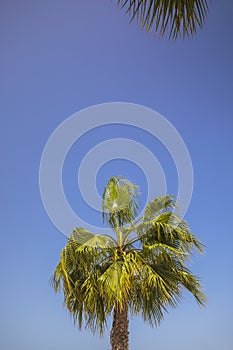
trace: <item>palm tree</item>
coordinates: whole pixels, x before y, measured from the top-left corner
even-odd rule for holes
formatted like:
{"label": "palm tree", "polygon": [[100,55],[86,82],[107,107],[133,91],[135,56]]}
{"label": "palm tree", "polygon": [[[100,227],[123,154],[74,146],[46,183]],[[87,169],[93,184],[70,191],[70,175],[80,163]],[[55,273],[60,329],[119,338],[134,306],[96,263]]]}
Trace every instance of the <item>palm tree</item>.
{"label": "palm tree", "polygon": [[186,222],[182,220],[176,212],[175,197],[168,195],[158,197],[147,205],[143,217],[136,219],[138,208],[138,187],[122,177],[111,177],[104,191],[102,204],[103,212],[103,218],[112,228],[113,235],[100,235],[94,234],[82,228],[75,228],[61,254],[60,259],[51,281],[56,292],[63,290],[65,305],[81,330],[83,323],[94,332],[98,331],[103,335],[109,316],[113,317],[110,339],[112,350],[129,350],[128,339],[128,313],[135,315],[141,315],[144,321],[148,321],[151,326],[157,326],[161,321],[168,306],[175,307],[180,302],[183,290],[186,289],[193,294],[198,304],[205,305],[205,296],[201,291],[201,285],[197,278],[186,268],[186,262],[195,247],[198,252],[202,252],[202,244],[190,231]]}
{"label": "palm tree", "polygon": [[167,30],[170,38],[176,39],[180,35],[184,37],[195,34],[198,27],[202,28],[207,16],[208,8],[208,0],[117,0],[117,2],[130,16],[130,21],[136,19],[140,24],[142,29],[146,29],[146,32],[153,31],[163,37]]}

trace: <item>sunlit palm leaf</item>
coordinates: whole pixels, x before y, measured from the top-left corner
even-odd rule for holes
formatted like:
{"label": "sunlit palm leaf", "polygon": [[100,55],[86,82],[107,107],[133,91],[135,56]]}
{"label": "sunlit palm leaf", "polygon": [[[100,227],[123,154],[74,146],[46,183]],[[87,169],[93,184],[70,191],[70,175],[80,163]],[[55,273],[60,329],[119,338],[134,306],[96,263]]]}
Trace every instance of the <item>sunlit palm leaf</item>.
{"label": "sunlit palm leaf", "polygon": [[97,234],[94,234],[82,228],[75,228],[72,233],[70,240],[73,240],[73,244],[77,243],[76,247],[76,251],[80,252],[85,250],[86,249],[90,249],[97,248],[104,249],[116,246],[117,242],[110,236]]}
{"label": "sunlit palm leaf", "polygon": [[191,233],[188,226],[186,222],[173,212],[164,212],[153,219],[149,221],[143,222],[136,226],[134,229],[138,237],[144,244],[148,245],[152,245],[158,242],[168,244],[173,247],[177,248],[181,251],[191,253],[192,249],[195,248],[201,253],[203,253],[203,246],[196,236]]}
{"label": "sunlit palm leaf", "polygon": [[175,202],[175,197],[170,195],[165,195],[167,196],[161,196],[154,199],[153,201],[149,202],[145,209],[144,215],[143,217],[143,221],[148,221],[152,219],[157,215],[166,210],[177,209],[176,200]]}
{"label": "sunlit palm leaf", "polygon": [[127,223],[132,222],[136,215],[138,210],[138,187],[127,180],[119,176],[110,178],[106,187],[104,191],[102,203],[102,207],[103,219],[109,223],[112,228],[116,229],[117,223],[121,226]]}

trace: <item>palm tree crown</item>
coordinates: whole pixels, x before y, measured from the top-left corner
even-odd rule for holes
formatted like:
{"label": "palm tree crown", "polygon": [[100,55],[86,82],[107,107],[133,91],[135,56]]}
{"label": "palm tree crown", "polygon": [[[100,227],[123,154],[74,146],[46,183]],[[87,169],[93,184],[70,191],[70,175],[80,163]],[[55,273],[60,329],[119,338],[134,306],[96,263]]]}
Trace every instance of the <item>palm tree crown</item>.
{"label": "palm tree crown", "polygon": [[103,213],[103,219],[109,224],[113,231],[112,235],[100,235],[94,234],[82,228],[75,228],[61,254],[60,259],[51,281],[56,292],[62,289],[64,296],[65,305],[81,330],[83,323],[94,332],[98,330],[102,334],[105,328],[109,315],[113,316],[111,339],[112,350],[128,350],[128,312],[134,315],[140,315],[153,326],[158,325],[162,319],[169,306],[175,307],[180,301],[184,288],[190,291],[194,296],[198,304],[205,305],[205,296],[202,292],[198,278],[191,273],[186,266],[186,262],[194,249],[202,253],[202,244],[190,231],[186,222],[180,218],[176,211],[175,197],[167,195],[159,197],[147,204],[143,217],[136,219],[138,210],[138,187],[122,177],[112,177],[105,188],[102,201]]}

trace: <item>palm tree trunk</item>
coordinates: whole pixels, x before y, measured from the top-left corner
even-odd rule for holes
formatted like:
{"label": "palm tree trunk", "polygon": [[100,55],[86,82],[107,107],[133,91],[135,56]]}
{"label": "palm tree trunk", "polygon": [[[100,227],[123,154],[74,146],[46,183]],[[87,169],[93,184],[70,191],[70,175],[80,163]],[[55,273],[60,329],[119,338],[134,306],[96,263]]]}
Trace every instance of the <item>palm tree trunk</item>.
{"label": "palm tree trunk", "polygon": [[121,308],[114,308],[113,320],[112,329],[110,334],[110,338],[111,346],[112,350],[129,350],[129,333],[128,329],[129,325],[128,316],[128,305],[126,304]]}

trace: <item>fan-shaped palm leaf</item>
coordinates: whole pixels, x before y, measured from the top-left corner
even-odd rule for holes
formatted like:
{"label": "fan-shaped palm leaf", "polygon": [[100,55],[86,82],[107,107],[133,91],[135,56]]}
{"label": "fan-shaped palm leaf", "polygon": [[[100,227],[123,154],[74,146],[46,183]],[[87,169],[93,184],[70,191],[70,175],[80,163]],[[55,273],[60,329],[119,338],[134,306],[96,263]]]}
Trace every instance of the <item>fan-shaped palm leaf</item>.
{"label": "fan-shaped palm leaf", "polygon": [[140,23],[141,27],[147,31],[152,31],[159,34],[162,38],[167,31],[170,38],[176,39],[180,35],[184,37],[195,34],[197,32],[197,28],[202,28],[207,16],[208,8],[208,0],[117,0],[118,4],[129,13],[131,21],[135,19]]}
{"label": "fan-shaped palm leaf", "polygon": [[138,186],[131,183],[127,180],[119,176],[115,177],[111,177],[108,181],[108,183],[105,189],[103,194],[102,207],[103,219],[109,223],[112,228],[115,228],[120,225],[121,226],[127,223],[132,222],[136,215],[138,210]]}

